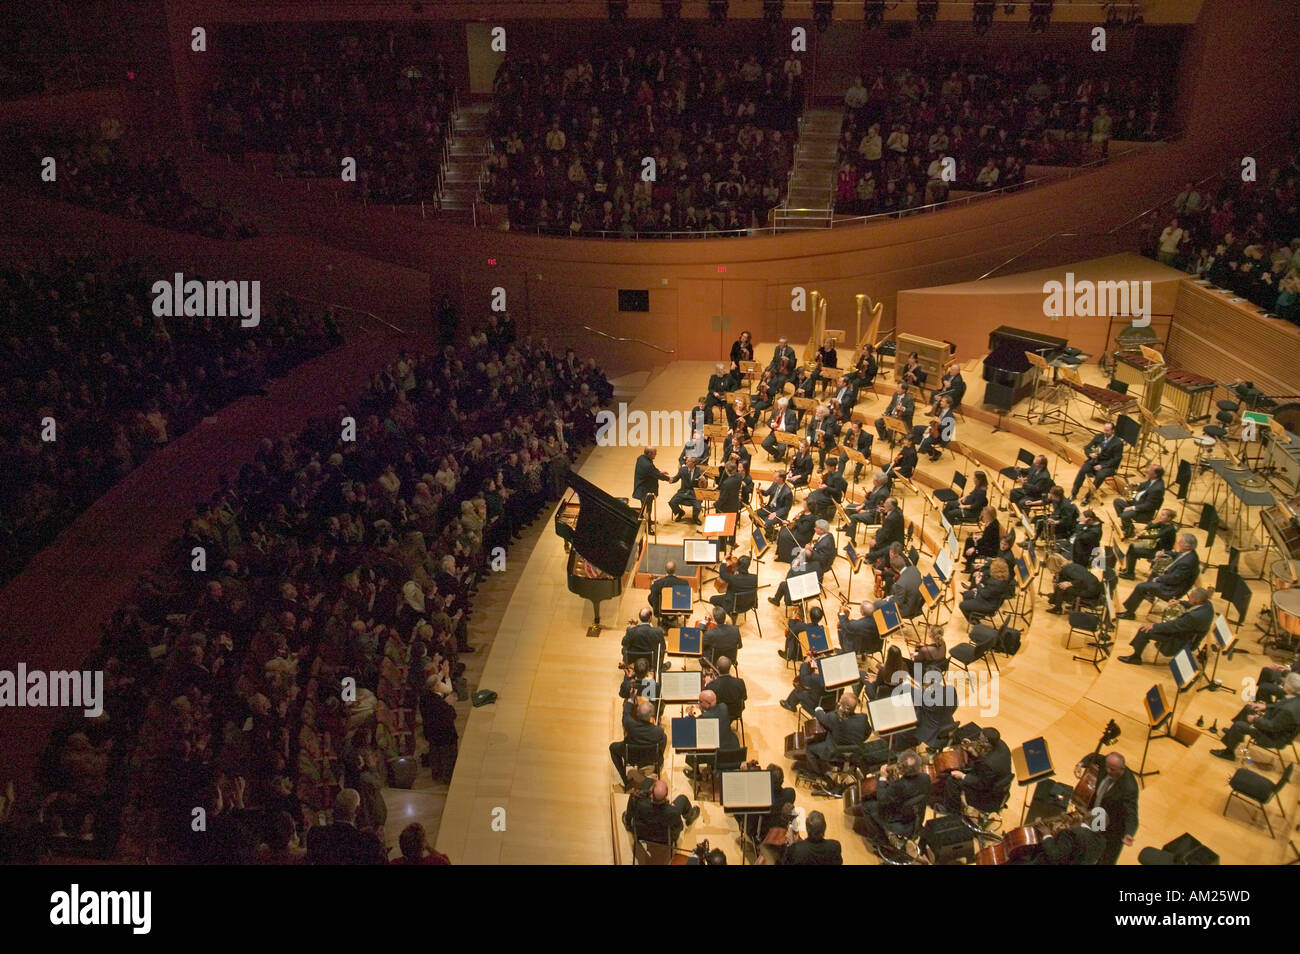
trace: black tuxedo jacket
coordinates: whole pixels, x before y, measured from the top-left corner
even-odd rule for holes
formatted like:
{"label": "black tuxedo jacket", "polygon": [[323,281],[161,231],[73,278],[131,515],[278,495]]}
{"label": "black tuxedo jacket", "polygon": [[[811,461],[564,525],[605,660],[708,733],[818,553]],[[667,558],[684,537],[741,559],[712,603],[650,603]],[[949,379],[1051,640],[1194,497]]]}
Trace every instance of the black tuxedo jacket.
{"label": "black tuxedo jacket", "polygon": [[661,477],[661,472],[652,460],[642,454],[637,458],[634,475],[634,487],[632,496],[639,501],[644,502],[646,496],[657,492],[658,483],[666,478]]}
{"label": "black tuxedo jacket", "polygon": [[843,865],[840,841],[824,838],[820,840],[805,839],[787,847],[782,858],[781,864],[802,866]]}
{"label": "black tuxedo jacket", "polygon": [[1161,598],[1168,599],[1182,596],[1191,588],[1200,571],[1199,558],[1195,550],[1177,554],[1174,560],[1161,576],[1152,581],[1158,587]]}
{"label": "black tuxedo jacket", "polygon": [[766,494],[766,503],[763,509],[767,511],[769,515],[773,515],[784,519],[788,517],[793,500],[793,492],[788,484],[777,485],[775,483],[769,486],[770,494]]}
{"label": "black tuxedo jacket", "polygon": [[836,547],[834,538],[830,533],[826,533],[817,539],[813,546],[812,561],[815,563],[819,579],[829,570],[836,557]]}
{"label": "black tuxedo jacket", "polygon": [[783,348],[778,345],[774,350],[774,354],[771,362],[768,367],[769,370],[775,371],[779,370],[782,357],[788,358],[792,367],[797,366],[797,359],[793,347],[787,345]]}
{"label": "black tuxedo jacket", "polygon": [[626,629],[622,644],[625,658],[635,656],[652,656],[664,646],[664,631],[658,627],[647,623],[641,623]]}
{"label": "black tuxedo jacket", "polygon": [[1163,479],[1155,478],[1139,484],[1137,494],[1131,506],[1140,514],[1152,515],[1160,509],[1163,503],[1165,488]]}
{"label": "black tuxedo jacket", "polygon": [[1100,524],[1079,527],[1074,535],[1071,546],[1071,558],[1073,562],[1091,566],[1093,552],[1100,544],[1102,533],[1102,528]]}
{"label": "black tuxedo jacket", "polygon": [[747,699],[747,688],[743,680],[731,675],[720,675],[709,683],[705,688],[714,692],[719,702],[725,704],[728,712],[733,718],[741,716]]}
{"label": "black tuxedo jacket", "polygon": [[739,474],[735,474],[722,479],[719,485],[719,497],[715,505],[716,513],[734,513],[740,511],[740,497],[743,481]]}
{"label": "black tuxedo jacket", "polygon": [[742,644],[741,633],[735,625],[721,624],[705,631],[702,638],[703,650],[710,658],[715,660],[719,656],[726,656],[734,661]]}
{"label": "black tuxedo jacket", "polygon": [[1123,440],[1116,434],[1107,439],[1104,434],[1098,433],[1084,448],[1085,455],[1089,455],[1094,452],[1098,452],[1098,459],[1091,464],[1098,464],[1113,471],[1118,467],[1123,455]]}
{"label": "black tuxedo jacket", "polygon": [[675,584],[687,584],[688,582],[675,575],[666,575],[656,579],[649,586],[648,602],[652,610],[657,614],[661,612],[660,598],[662,590]]}
{"label": "black tuxedo jacket", "polygon": [[900,507],[895,506],[884,518],[876,535],[876,548],[882,548],[894,542],[903,542],[904,538],[905,523],[902,511]]}
{"label": "black tuxedo jacket", "polygon": [[870,730],[867,716],[862,713],[854,713],[844,718],[837,710],[832,712],[823,711],[816,714],[817,720],[829,730],[828,738],[838,746],[851,746],[860,745],[865,742]]}
{"label": "black tuxedo jacket", "polygon": [[843,614],[838,617],[839,641],[844,650],[862,653],[876,652],[880,647],[881,640],[873,617],[862,617],[855,619],[850,619]]}

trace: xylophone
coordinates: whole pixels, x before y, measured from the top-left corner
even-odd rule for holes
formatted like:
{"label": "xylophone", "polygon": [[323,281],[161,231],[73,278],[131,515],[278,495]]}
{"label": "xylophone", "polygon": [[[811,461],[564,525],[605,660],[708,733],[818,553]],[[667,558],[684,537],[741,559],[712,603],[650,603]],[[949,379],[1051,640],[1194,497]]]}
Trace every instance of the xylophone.
{"label": "xylophone", "polygon": [[[1166,365],[1164,381],[1171,390],[1169,394],[1169,403],[1176,413],[1190,422],[1194,422],[1208,418],[1210,396],[1216,386],[1216,381],[1192,372]],[[1127,349],[1115,352],[1117,379],[1132,385],[1142,383],[1141,373],[1152,363],[1137,349]],[[1135,369],[1139,374],[1124,373],[1124,366]]]}
{"label": "xylophone", "polygon": [[1094,404],[1103,417],[1113,420],[1119,413],[1135,410],[1136,402],[1134,398],[1109,389],[1071,380],[1067,377],[1063,381],[1069,388],[1085,400]]}

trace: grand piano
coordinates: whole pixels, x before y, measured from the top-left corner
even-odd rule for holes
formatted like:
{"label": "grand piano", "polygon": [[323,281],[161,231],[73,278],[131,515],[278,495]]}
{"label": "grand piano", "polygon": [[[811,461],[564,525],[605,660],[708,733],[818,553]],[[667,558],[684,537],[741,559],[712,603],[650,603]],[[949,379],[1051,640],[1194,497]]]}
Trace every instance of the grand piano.
{"label": "grand piano", "polygon": [[612,496],[571,471],[567,478],[569,490],[555,515],[555,531],[566,542],[569,552],[566,570],[568,590],[592,602],[595,623],[588,629],[588,636],[597,636],[600,630],[600,602],[620,596],[625,581],[638,564],[644,543],[649,511]]}
{"label": "grand piano", "polygon": [[989,353],[983,363],[983,378],[986,382],[985,403],[1008,409],[1029,394],[1034,385],[1033,367],[1025,356],[1025,352],[1034,352],[1049,359],[1069,346],[1065,339],[1004,326],[1000,326],[989,334]]}

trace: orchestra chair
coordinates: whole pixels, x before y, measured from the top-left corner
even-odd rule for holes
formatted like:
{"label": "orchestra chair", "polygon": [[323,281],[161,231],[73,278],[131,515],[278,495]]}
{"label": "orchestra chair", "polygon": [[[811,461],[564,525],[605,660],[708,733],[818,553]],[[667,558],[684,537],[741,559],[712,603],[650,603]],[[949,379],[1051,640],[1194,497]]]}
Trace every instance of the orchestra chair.
{"label": "orchestra chair", "polygon": [[1018,452],[1016,464],[1005,467],[999,469],[998,473],[1014,485],[1020,478],[1019,470],[1023,468],[1027,469],[1032,467],[1034,456],[1028,449],[1021,447]]}
{"label": "orchestra chair", "polygon": [[1282,752],[1289,747],[1293,758],[1300,763],[1300,753],[1297,753],[1296,740],[1300,733],[1300,727],[1289,732],[1277,735],[1266,735],[1258,733],[1250,738],[1250,744],[1257,746],[1262,749],[1275,755],[1279,763],[1290,767],[1292,763],[1287,763]]}
{"label": "orchestra chair", "polygon": [[1009,802],[1014,779],[994,792],[990,797],[983,801],[977,800],[972,802],[967,791],[962,792],[963,803],[976,814],[973,818],[970,813],[963,811],[961,817],[966,827],[976,835],[982,846],[986,838],[994,838],[1002,823],[1002,815]]}
{"label": "orchestra chair", "polygon": [[[708,761],[704,764],[709,764],[712,770],[708,775],[707,779],[711,801],[717,798],[718,792],[718,784],[717,779],[720,772],[738,770],[746,763],[748,751],[747,746],[743,745],[733,750],[718,750],[712,753],[707,753]],[[701,780],[697,770],[696,775],[697,784],[695,793],[698,799],[698,784]]]}
{"label": "orchestra chair", "polygon": [[1295,765],[1289,762],[1276,783],[1270,781],[1267,777],[1245,768],[1238,769],[1229,780],[1230,791],[1223,810],[1222,815],[1226,817],[1228,807],[1235,797],[1252,809],[1258,809],[1263,816],[1272,838],[1276,838],[1268,812],[1268,802],[1277,801],[1281,809],[1284,822],[1286,817],[1285,809],[1280,802],[1280,791],[1289,784]]}
{"label": "orchestra chair", "polygon": [[665,750],[663,746],[655,743],[632,743],[624,741],[623,746],[623,751],[625,771],[635,768],[640,769],[651,769],[654,775],[661,775],[663,767]]}
{"label": "orchestra chair", "polygon": [[960,471],[954,471],[952,480],[948,488],[939,488],[933,492],[934,499],[940,503],[941,507],[960,500],[967,482],[965,474]]}
{"label": "orchestra chair", "polygon": [[758,589],[746,595],[737,595],[734,600],[731,615],[735,617],[739,626],[742,617],[748,617],[752,612],[759,637],[763,638],[761,628],[761,615],[758,611]]}
{"label": "orchestra chair", "polygon": [[[1112,625],[1104,596],[1093,600],[1086,601],[1081,598],[1076,599],[1074,608],[1068,615],[1069,629],[1066,636],[1065,649],[1070,649],[1073,637],[1077,634],[1085,637],[1085,645],[1090,645],[1094,651],[1091,658],[1078,655],[1072,656],[1073,660],[1089,662],[1099,673],[1102,660],[1108,659],[1114,644]],[[1114,584],[1107,582],[1111,589],[1113,598]]]}
{"label": "orchestra chair", "polygon": [[949,651],[949,659],[952,665],[969,674],[970,665],[982,660],[986,667],[986,671],[991,677],[992,669],[990,663],[991,651],[998,638],[998,631],[986,625],[973,625],[968,635],[969,642],[956,645]]}
{"label": "orchestra chair", "polygon": [[914,812],[914,821],[910,827],[904,827],[898,824],[886,824],[885,828],[889,837],[889,843],[877,847],[878,857],[885,863],[893,865],[909,865],[921,863],[922,856],[919,843],[924,827],[929,807],[929,793],[915,796],[904,803],[903,808]]}

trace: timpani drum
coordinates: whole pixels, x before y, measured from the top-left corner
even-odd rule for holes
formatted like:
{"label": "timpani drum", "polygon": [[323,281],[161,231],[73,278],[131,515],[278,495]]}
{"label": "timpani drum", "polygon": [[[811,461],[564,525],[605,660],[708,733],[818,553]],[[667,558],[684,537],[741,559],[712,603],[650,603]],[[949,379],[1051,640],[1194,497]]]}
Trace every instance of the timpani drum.
{"label": "timpani drum", "polygon": [[1293,637],[1300,637],[1300,588],[1281,589],[1274,592],[1272,598],[1274,617],[1279,630]]}
{"label": "timpani drum", "polygon": [[1287,589],[1300,586],[1300,560],[1291,559],[1275,560],[1270,566],[1270,584],[1273,591]]}

